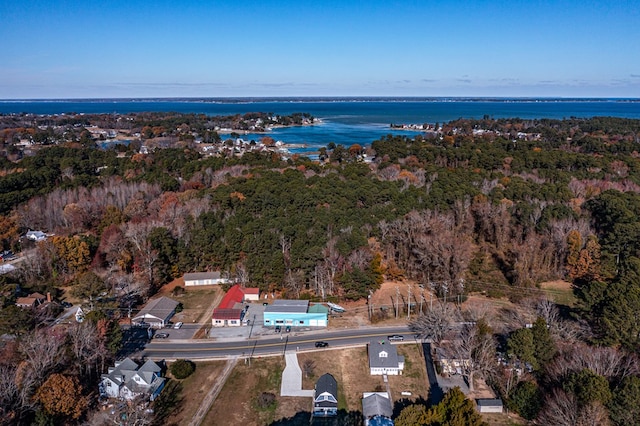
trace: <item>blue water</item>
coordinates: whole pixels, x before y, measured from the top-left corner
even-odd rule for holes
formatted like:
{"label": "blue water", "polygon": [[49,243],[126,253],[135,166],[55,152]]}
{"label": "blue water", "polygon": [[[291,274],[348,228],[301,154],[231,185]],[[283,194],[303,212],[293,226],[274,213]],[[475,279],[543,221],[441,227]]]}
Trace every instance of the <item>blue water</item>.
{"label": "blue water", "polygon": [[[418,132],[391,131],[389,123],[421,124],[426,123],[441,123],[460,118],[481,118],[486,115],[495,118],[549,118],[556,119],[579,117],[609,116],[640,119],[640,100],[602,99],[583,100],[545,99],[452,99],[437,98],[424,100],[408,99],[359,99],[355,100],[335,99],[276,99],[192,100],[91,100],[29,101],[0,101],[0,114],[22,113],[45,114],[86,113],[131,113],[147,111],[193,113],[212,115],[230,115],[251,112],[266,112],[284,115],[296,112],[307,112],[322,120],[321,125],[275,129],[268,135],[289,144],[304,144],[308,146],[307,150],[325,146],[330,142],[348,146],[356,143],[366,145],[386,134],[403,134],[412,135]],[[258,139],[264,135],[242,135],[245,140]]]}

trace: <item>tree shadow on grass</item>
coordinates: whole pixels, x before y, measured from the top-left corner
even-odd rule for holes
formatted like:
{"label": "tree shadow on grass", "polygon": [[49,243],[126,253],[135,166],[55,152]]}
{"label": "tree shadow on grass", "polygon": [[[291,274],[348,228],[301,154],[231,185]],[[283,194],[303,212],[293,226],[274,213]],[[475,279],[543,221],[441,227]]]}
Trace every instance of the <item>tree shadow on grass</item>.
{"label": "tree shadow on grass", "polygon": [[269,426],[342,426],[361,426],[363,423],[363,414],[359,411],[348,411],[341,409],[336,417],[312,417],[310,412],[298,412],[293,417],[285,418],[272,422]]}
{"label": "tree shadow on grass", "polygon": [[183,397],[182,392],[183,388],[182,383],[169,379],[164,389],[156,399],[153,404],[153,406],[155,417],[153,424],[158,426],[163,425],[178,425],[171,422],[171,417],[174,417],[182,411],[182,404]]}

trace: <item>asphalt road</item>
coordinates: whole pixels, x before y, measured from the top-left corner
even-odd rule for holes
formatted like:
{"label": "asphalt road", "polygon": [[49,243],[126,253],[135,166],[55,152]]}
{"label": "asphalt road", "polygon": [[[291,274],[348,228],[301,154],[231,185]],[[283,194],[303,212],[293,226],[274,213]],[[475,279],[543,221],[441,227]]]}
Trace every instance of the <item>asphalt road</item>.
{"label": "asphalt road", "polygon": [[141,356],[157,360],[181,358],[195,360],[223,358],[231,356],[257,356],[277,354],[284,354],[284,350],[304,350],[315,349],[315,342],[322,341],[329,343],[329,348],[353,345],[361,345],[366,344],[373,340],[380,339],[395,334],[403,335],[406,341],[416,341],[414,334],[405,326],[399,327],[371,328],[308,333],[308,335],[295,335],[284,333],[279,337],[274,338],[250,339],[243,341],[214,342],[205,340],[194,340],[178,342],[160,341],[156,339],[150,342],[142,352]]}

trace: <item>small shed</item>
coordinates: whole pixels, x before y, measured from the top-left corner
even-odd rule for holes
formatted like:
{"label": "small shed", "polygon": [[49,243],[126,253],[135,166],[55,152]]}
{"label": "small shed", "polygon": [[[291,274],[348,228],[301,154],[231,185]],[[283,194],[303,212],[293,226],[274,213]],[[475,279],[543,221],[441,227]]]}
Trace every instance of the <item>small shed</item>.
{"label": "small shed", "polygon": [[478,412],[483,413],[503,413],[503,404],[502,400],[498,398],[494,399],[487,398],[485,399],[476,399],[477,408]]}
{"label": "small shed", "polygon": [[258,288],[253,288],[245,287],[247,288],[242,288],[242,290],[244,294],[244,300],[247,301],[259,301],[259,297],[260,289]]}
{"label": "small shed", "polygon": [[142,325],[148,324],[152,327],[157,328],[163,328],[175,313],[176,308],[179,304],[179,303],[167,297],[162,297],[150,300],[145,306],[132,320],[133,324]]}

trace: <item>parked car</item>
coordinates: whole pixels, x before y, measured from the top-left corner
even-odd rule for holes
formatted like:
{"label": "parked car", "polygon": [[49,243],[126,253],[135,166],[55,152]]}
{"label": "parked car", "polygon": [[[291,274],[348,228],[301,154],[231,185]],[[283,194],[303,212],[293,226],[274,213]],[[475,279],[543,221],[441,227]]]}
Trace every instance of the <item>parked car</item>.
{"label": "parked car", "polygon": [[154,337],[156,338],[163,339],[168,338],[170,334],[162,332],[160,333],[156,333]]}
{"label": "parked car", "polygon": [[285,332],[288,333],[291,331],[291,326],[286,326],[285,328]]}
{"label": "parked car", "polygon": [[280,333],[281,331],[281,326],[275,326],[275,331],[276,333]]}
{"label": "parked car", "polygon": [[391,341],[402,341],[404,340],[404,336],[400,335],[390,335],[389,337],[388,335],[388,340]]}
{"label": "parked car", "polygon": [[328,347],[329,343],[327,342],[322,341],[318,341],[316,342],[315,343],[315,347],[319,348],[324,347]]}
{"label": "parked car", "polygon": [[183,323],[184,322],[178,322],[172,327],[175,329],[180,329],[182,327]]}
{"label": "parked car", "polygon": [[61,301],[61,306],[66,309],[67,308],[71,308],[73,306],[70,302],[64,301],[62,303]]}

